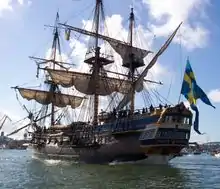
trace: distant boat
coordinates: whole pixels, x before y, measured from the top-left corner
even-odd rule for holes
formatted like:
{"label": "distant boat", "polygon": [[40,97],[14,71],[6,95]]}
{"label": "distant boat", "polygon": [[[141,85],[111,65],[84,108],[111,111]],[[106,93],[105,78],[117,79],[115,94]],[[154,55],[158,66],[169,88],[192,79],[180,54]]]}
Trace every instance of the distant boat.
{"label": "distant boat", "polygon": [[216,156],[214,157],[220,158],[220,152],[213,155]]}
{"label": "distant boat", "polygon": [[220,158],[220,152],[218,151],[214,151],[209,154],[218,158]]}
{"label": "distant boat", "polygon": [[200,155],[202,153],[199,151],[194,151],[193,154],[196,155]]}
{"label": "distant boat", "polygon": [[0,145],[0,149],[6,149],[6,145],[5,144],[1,144],[3,145]]}
{"label": "distant boat", "polygon": [[182,157],[184,155],[189,155],[191,153],[187,152],[181,152]]}

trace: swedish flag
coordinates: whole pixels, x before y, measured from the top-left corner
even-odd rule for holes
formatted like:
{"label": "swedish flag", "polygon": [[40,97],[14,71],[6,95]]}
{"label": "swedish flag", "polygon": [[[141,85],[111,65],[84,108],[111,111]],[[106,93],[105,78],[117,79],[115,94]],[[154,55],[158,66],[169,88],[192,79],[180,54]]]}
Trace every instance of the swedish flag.
{"label": "swedish flag", "polygon": [[198,134],[202,134],[201,133],[198,128],[199,126],[199,112],[197,107],[196,104],[197,99],[201,99],[204,103],[213,107],[214,108],[215,108],[211,103],[209,99],[203,90],[197,85],[196,81],[195,76],[191,67],[189,60],[187,60],[184,77],[182,85],[181,94],[185,96],[185,97],[189,102],[191,107],[196,113],[194,124],[194,129]]}

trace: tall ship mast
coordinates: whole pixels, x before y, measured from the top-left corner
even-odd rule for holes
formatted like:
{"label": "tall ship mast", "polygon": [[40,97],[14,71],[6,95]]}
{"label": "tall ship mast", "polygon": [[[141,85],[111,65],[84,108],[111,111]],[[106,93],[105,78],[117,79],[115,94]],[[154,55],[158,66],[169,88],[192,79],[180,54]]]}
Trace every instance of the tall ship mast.
{"label": "tall ship mast", "polygon": [[[172,106],[165,103],[153,107],[152,104],[147,107],[137,109],[135,104],[138,93],[145,92],[145,85],[149,83],[162,84],[158,82],[145,79],[150,69],[155,65],[158,58],[163,54],[174,38],[182,23],[178,26],[159,50],[146,66],[145,59],[152,51],[137,47],[134,42],[135,16],[132,7],[129,18],[129,30],[128,41],[126,42],[110,37],[106,34],[106,30],[100,31],[105,25],[104,11],[103,0],[96,0],[92,30],[87,30],[66,24],[58,23],[59,16],[57,14],[55,26],[51,26],[54,30],[53,35],[52,54],[49,59],[30,57],[37,62],[38,71],[46,72],[45,77],[44,84],[48,87],[48,91],[28,88],[15,87],[23,98],[29,101],[34,100],[38,103],[43,105],[38,113],[34,113],[26,109],[29,114],[30,123],[12,132],[10,136],[29,126],[33,129],[28,133],[32,136],[31,144],[36,154],[41,157],[64,158],[81,161],[89,163],[108,163],[120,159],[120,161],[145,161],[151,163],[166,163],[170,160],[178,155],[183,148],[187,146],[189,141],[192,122],[192,113],[182,102]],[[88,73],[84,69],[81,73],[76,66],[71,66],[72,64],[57,60],[57,54],[61,55],[60,42],[60,35],[61,31],[65,31],[66,40],[70,40],[72,33],[78,33],[89,37],[89,47],[86,53],[84,62],[89,68]],[[122,59],[120,67],[126,72],[124,73],[109,69],[119,63],[114,60],[113,52],[119,55]],[[62,118],[66,118],[69,116],[70,123],[62,122]],[[71,90],[71,94],[64,94],[66,90]],[[76,113],[68,116],[74,109]]]}

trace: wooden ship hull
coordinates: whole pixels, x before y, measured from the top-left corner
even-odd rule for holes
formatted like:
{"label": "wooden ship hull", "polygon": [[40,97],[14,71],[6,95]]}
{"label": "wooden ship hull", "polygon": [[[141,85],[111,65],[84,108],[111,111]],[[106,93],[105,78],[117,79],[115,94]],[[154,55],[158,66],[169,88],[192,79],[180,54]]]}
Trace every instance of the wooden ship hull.
{"label": "wooden ship hull", "polygon": [[[102,145],[102,147],[98,149],[76,148],[68,147],[62,147],[50,145],[46,146],[42,149],[39,149],[37,146],[33,145],[32,147],[34,151],[33,153],[36,157],[44,159],[63,160],[85,163],[94,164],[108,164],[114,162],[129,162],[151,164],[166,164],[172,159],[176,157],[178,155],[172,154],[163,155],[159,154],[149,154],[149,155],[144,153],[140,150],[136,150],[132,152],[129,150],[118,151],[113,147],[117,146],[121,146],[117,148],[120,149],[128,148],[127,144],[124,146],[118,143],[115,143],[115,145],[109,144]],[[135,147],[139,148],[139,146]]]}
{"label": "wooden ship hull", "polygon": [[[168,108],[162,112],[160,110],[159,114],[154,113],[150,115],[139,115],[138,119],[134,120],[129,129],[129,124],[124,128],[125,125],[121,124],[116,128],[112,126],[109,127],[102,125],[93,130],[87,126],[87,131],[85,126],[74,131],[69,124],[69,126],[55,126],[52,128],[41,133],[33,133],[32,147],[35,155],[42,158],[71,160],[89,163],[108,163],[116,161],[133,161],[147,163],[166,164],[170,160],[177,156],[184,147],[188,146],[191,128],[190,124],[191,118],[191,112],[184,108],[181,113],[178,106],[172,108]],[[105,131],[99,131],[100,128],[105,128]],[[176,116],[176,120],[172,120],[174,116]],[[153,121],[151,124],[149,120]]]}

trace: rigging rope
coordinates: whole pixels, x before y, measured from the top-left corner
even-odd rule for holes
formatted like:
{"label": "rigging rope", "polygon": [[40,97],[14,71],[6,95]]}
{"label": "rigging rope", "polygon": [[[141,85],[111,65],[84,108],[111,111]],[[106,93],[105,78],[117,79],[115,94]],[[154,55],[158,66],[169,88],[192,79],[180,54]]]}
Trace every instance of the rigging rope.
{"label": "rigging rope", "polygon": [[172,85],[173,80],[173,76],[172,74],[171,81],[169,86],[168,93],[166,99],[169,99],[169,97]]}
{"label": "rigging rope", "polygon": [[[65,19],[66,21],[66,23],[72,19],[73,17],[75,19],[82,15],[84,15],[82,14],[86,11],[88,11],[88,9],[92,7],[94,4],[94,2],[90,3],[87,7],[86,5],[85,8],[76,13],[71,16],[67,16],[69,17]],[[72,11],[71,12],[72,14]]]}
{"label": "rigging rope", "polygon": [[159,93],[157,92],[159,91],[154,90],[155,93],[162,98],[167,102],[172,105],[174,105],[174,104],[165,98]]}
{"label": "rigging rope", "polygon": [[[180,46],[180,74],[181,80],[180,78],[181,83],[182,83],[183,77],[183,71],[184,73],[183,69],[182,56],[182,43],[181,36],[182,38],[181,31],[182,30],[179,30],[179,34],[180,38],[179,37],[180,42],[179,40]],[[181,97],[181,92],[180,92],[178,101],[178,105],[180,103]],[[180,91],[182,90],[180,88]],[[182,89],[182,85],[181,86]]]}
{"label": "rigging rope", "polygon": [[[71,54],[73,53],[74,49],[75,44],[74,46],[73,44],[73,47],[69,53],[66,55],[71,58]],[[80,32],[77,37],[77,33],[76,35],[75,33],[76,39],[75,45],[79,39],[82,35]],[[89,19],[93,13],[95,9],[94,7],[93,10],[88,19],[86,20],[90,20]],[[82,29],[85,29],[88,23],[87,21],[86,23]]]}
{"label": "rigging rope", "polygon": [[23,105],[19,99],[18,94],[16,89],[15,88],[16,98],[19,104],[22,108],[23,109],[25,109],[24,105]]}

